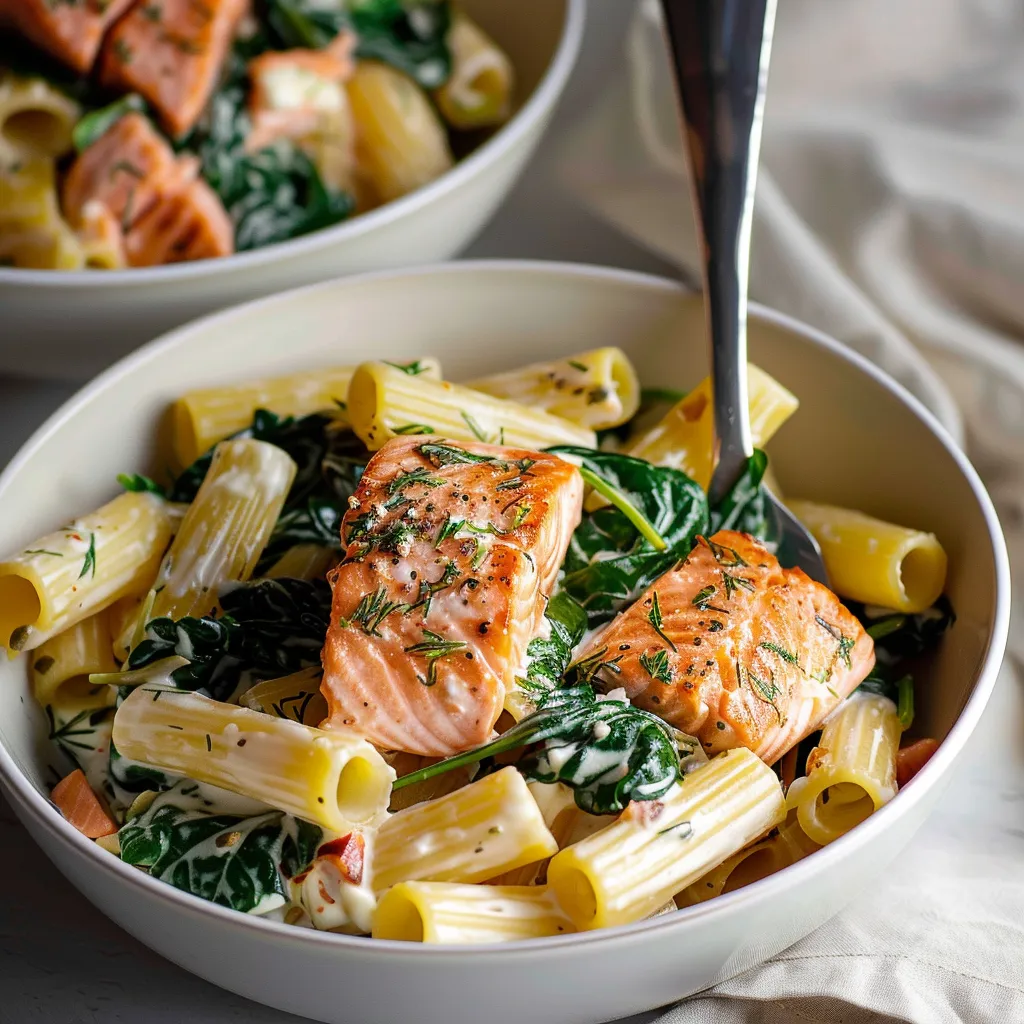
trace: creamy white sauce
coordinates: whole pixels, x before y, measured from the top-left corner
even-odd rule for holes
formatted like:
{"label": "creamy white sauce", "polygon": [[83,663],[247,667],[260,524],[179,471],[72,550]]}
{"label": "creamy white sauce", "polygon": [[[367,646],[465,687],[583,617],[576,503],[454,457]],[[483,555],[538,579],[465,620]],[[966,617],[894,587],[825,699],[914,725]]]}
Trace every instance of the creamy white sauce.
{"label": "creamy white sauce", "polygon": [[276,110],[309,109],[328,111],[337,111],[345,109],[345,95],[340,83],[322,77],[310,70],[294,66],[272,68],[262,73],[260,80],[265,89],[269,107]]}

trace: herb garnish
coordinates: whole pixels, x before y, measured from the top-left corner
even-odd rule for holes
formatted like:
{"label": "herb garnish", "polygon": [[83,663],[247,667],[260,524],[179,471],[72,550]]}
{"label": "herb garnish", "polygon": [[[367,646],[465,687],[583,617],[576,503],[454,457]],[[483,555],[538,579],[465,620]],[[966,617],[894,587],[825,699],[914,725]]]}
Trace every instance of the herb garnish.
{"label": "herb garnish", "polygon": [[436,681],[437,663],[439,659],[450,656],[467,647],[466,642],[446,640],[443,636],[424,628],[423,632],[424,640],[416,644],[404,648],[405,652],[423,656],[427,660],[428,666],[426,676],[417,677],[424,686],[433,686]]}
{"label": "herb garnish", "polygon": [[663,630],[663,618],[660,606],[658,593],[656,589],[652,593],[652,606],[647,617],[649,622],[658,634],[669,646],[673,651],[677,650],[675,643],[672,640]]}
{"label": "herb garnish", "polygon": [[451,445],[430,442],[419,445],[416,450],[436,467],[440,468],[445,466],[474,464],[497,461],[494,456],[477,454],[469,452],[464,449]]}
{"label": "herb garnish", "polygon": [[664,649],[660,649],[652,655],[645,652],[640,655],[639,663],[652,679],[668,684],[672,682],[673,676],[667,653]]}

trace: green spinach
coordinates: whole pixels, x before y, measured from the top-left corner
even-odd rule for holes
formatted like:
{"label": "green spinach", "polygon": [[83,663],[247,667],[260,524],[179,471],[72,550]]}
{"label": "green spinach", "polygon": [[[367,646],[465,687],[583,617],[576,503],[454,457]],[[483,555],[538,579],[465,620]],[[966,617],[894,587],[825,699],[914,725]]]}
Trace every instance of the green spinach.
{"label": "green spinach", "polygon": [[768,463],[766,453],[756,448],[742,475],[727,495],[717,505],[709,510],[710,533],[714,534],[720,530],[733,530],[747,533],[761,540],[770,540],[773,525],[770,521],[770,502],[765,493],[762,482]]}
{"label": "green spinach", "polygon": [[145,101],[137,93],[131,93],[104,107],[93,110],[83,116],[75,125],[72,131],[72,141],[76,151],[82,153],[96,142],[115,124],[130,112],[146,113],[147,107]]}
{"label": "green spinach", "polygon": [[546,691],[558,686],[571,661],[574,650],[581,640],[587,628],[587,614],[577,601],[565,592],[557,592],[548,602],[545,613],[551,633],[548,638],[533,638],[527,648],[528,662],[525,679],[520,679],[520,685],[529,692]]}
{"label": "green spinach", "polygon": [[342,31],[352,31],[357,38],[356,53],[360,58],[382,61],[407,74],[426,89],[437,88],[447,80],[451,72],[451,55],[446,41],[451,19],[450,4],[445,0],[348,0],[344,3],[326,4],[319,0],[262,0],[262,13],[271,41],[279,48],[324,48]]}
{"label": "green spinach", "polygon": [[[299,873],[309,865],[322,838],[320,829],[276,810],[250,817],[211,813],[188,807],[182,792],[195,784],[182,779],[173,788],[155,799],[148,809],[127,823],[118,832],[121,859],[129,864],[147,868],[151,874],[179,889],[221,905],[244,912],[256,911],[270,901],[280,904],[288,899],[286,879]],[[176,799],[187,806],[175,804]]]}
{"label": "green spinach", "polygon": [[[153,668],[176,656],[189,662],[171,671],[170,680],[184,690],[201,690],[217,700],[227,700],[241,685],[281,676],[320,664],[320,654],[330,619],[331,591],[326,581],[282,578],[260,580],[227,588],[221,594],[222,617],[169,619],[160,617],[147,623],[144,639],[133,649],[125,666],[129,671]],[[141,672],[132,682],[145,681]]]}
{"label": "green spinach", "polygon": [[336,224],[351,215],[354,205],[351,195],[326,188],[315,165],[303,151],[284,139],[257,152],[248,154],[245,143],[251,128],[247,107],[246,61],[265,45],[265,38],[260,34],[237,45],[226,64],[227,72],[221,88],[214,94],[200,122],[178,145],[199,155],[203,177],[219,196],[234,225],[236,250],[244,251],[290,239]]}
{"label": "green spinach", "polygon": [[397,779],[395,789],[439,775],[454,768],[475,763],[507,751],[538,744],[516,764],[527,778],[546,783],[560,781],[573,789],[575,802],[582,810],[594,814],[619,814],[630,801],[652,800],[664,794],[679,777],[680,752],[674,731],[661,719],[626,702],[598,697],[588,684],[544,692],[537,699],[537,710],[489,743]]}
{"label": "green spinach", "polygon": [[896,702],[903,729],[910,728],[914,715],[914,685],[912,673],[907,671],[913,660],[931,651],[940,641],[944,633],[955,624],[956,616],[948,597],[942,596],[934,606],[921,613],[909,614],[867,607],[857,602],[847,602],[849,609],[860,621],[874,641],[876,662],[872,671],[859,686],[859,690],[885,696]]}
{"label": "green spinach", "polygon": [[620,492],[638,510],[666,544],[661,551],[642,534],[618,506],[606,506],[585,515],[573,535],[563,567],[562,589],[584,606],[592,627],[612,617],[619,609],[637,598],[647,586],[689,553],[697,536],[708,531],[708,507],[703,490],[683,472],[658,466],[627,455],[561,445],[547,450],[578,462]]}

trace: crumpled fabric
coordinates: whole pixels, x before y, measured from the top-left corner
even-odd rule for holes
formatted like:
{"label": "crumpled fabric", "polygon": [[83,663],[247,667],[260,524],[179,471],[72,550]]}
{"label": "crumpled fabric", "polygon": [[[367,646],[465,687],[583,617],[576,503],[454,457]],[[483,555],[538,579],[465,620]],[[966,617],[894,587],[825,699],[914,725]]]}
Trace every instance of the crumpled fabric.
{"label": "crumpled fabric", "polygon": [[[879,888],[770,962],[680,1005],[662,1018],[668,1024],[733,1024],[1024,1021],[1024,757],[1024,700],[1015,667],[1024,654],[1024,6],[1020,0],[781,0],[775,32],[752,239],[750,297],[815,326],[865,355],[906,385],[965,447],[990,490],[1006,534],[1016,587],[1008,658],[995,697],[947,800]],[[569,194],[643,245],[678,264],[684,277],[697,282],[700,268],[658,0],[641,0],[626,41],[626,72],[612,79],[594,110],[562,147],[560,172]]]}

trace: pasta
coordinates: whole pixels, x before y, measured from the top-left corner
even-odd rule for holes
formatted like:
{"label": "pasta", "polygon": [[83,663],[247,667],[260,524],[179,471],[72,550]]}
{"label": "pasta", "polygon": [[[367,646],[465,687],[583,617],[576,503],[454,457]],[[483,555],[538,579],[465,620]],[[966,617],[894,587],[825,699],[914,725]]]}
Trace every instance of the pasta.
{"label": "pasta", "polygon": [[310,544],[301,544],[289,548],[282,557],[267,570],[266,578],[286,578],[315,579],[324,577],[328,569],[336,563],[335,553],[332,549]]}
{"label": "pasta", "polygon": [[57,201],[55,164],[52,158],[11,156],[5,158],[0,155],[0,259],[15,266],[30,269],[78,269],[83,265],[85,257],[81,244],[62,217]]}
{"label": "pasta", "polygon": [[137,687],[118,709],[114,718],[113,741],[122,757],[197,779],[279,808],[339,833],[379,816],[387,804],[393,772],[368,742],[353,734],[323,732],[301,724],[170,688],[145,685]]}
{"label": "pasta", "polygon": [[[192,391],[178,399],[172,407],[173,455],[180,469],[188,466],[217,443],[249,426],[256,410],[260,408],[271,409],[279,415],[300,416],[327,410],[343,423],[349,384],[355,367],[346,366],[311,371],[235,385]],[[416,372],[412,375],[440,379],[440,366],[436,359],[424,358],[405,366]]]}
{"label": "pasta", "polygon": [[862,694],[848,700],[825,726],[818,745],[808,757],[807,775],[794,781],[787,794],[787,805],[796,811],[800,826],[811,840],[824,846],[840,837],[894,797],[896,793],[896,756],[900,743],[901,725],[895,704],[886,697]]}
{"label": "pasta", "polygon": [[11,72],[0,73],[0,155],[7,162],[18,159],[51,158],[62,156],[72,148],[72,130],[80,114],[80,109],[76,103],[41,78],[23,78]]}
{"label": "pasta", "polygon": [[580,930],[623,924],[646,917],[701,875],[781,822],[785,815],[785,801],[776,776],[753,753],[739,748],[720,755],[692,774],[652,811],[638,803],[612,825],[555,855],[548,868],[548,883],[565,912]]}
{"label": "pasta", "polygon": [[433,93],[435,102],[447,122],[457,129],[475,129],[501,123],[509,116],[513,86],[513,68],[508,58],[486,34],[462,12],[456,12],[447,39],[452,56],[452,71],[447,81]]}
{"label": "pasta", "polygon": [[295,463],[280,449],[256,440],[223,441],[215,448],[210,468],[165,557],[156,581],[152,618],[206,615],[217,604],[217,587],[225,583],[248,579],[270,535],[296,472]]}
{"label": "pasta", "polygon": [[794,500],[788,503],[790,509],[808,528],[820,545],[832,585],[837,593],[855,600],[908,613],[921,612],[932,606],[941,594],[945,585],[947,557],[942,546],[933,534],[890,524],[856,511],[811,502]]}
{"label": "pasta", "polygon": [[443,797],[414,806],[390,816],[380,828],[376,841],[373,885],[379,892],[404,881],[481,882],[555,853],[558,849],[523,778],[510,766]]}
{"label": "pasta", "polygon": [[305,669],[288,676],[267,680],[256,684],[240,695],[239,704],[250,709],[316,727],[327,717],[326,703],[319,689],[322,672],[318,667]]}
{"label": "pasta", "polygon": [[[4,0],[2,21],[26,74],[0,68],[0,261],[18,268],[68,270],[131,268],[224,257],[324,230],[430,183],[454,166],[451,139],[459,135],[459,154],[468,153],[511,116],[514,72],[507,54],[450,1],[311,4],[298,0],[253,5],[243,0],[146,2],[126,0]],[[9,183],[24,162],[48,164],[55,216],[32,225],[3,215]]]}
{"label": "pasta", "polygon": [[[88,675],[115,672],[117,667],[111,650],[109,616],[107,609],[80,622],[42,644],[32,654],[32,685],[34,698],[43,706],[54,703],[65,690],[81,689],[83,684],[88,684]],[[104,688],[104,698],[112,695]]]}
{"label": "pasta", "polygon": [[731,856],[707,874],[692,883],[676,897],[676,904],[680,907],[690,906],[738,889],[777,872],[821,848],[808,838],[797,821],[787,821],[778,832]]}
{"label": "pasta", "polygon": [[[713,421],[710,378],[705,378],[697,387],[677,403],[658,424],[629,444],[628,453],[656,464],[682,469],[706,490],[710,481]],[[769,375],[752,364],[748,364],[749,407],[751,438],[755,447],[763,447],[798,407],[798,399]]]}
{"label": "pasta", "polygon": [[444,173],[452,166],[453,161],[445,131],[428,98],[415,82],[400,72],[383,64],[369,61],[359,63],[348,83],[348,97],[359,129],[357,145],[357,170],[377,203],[386,203],[418,188]]}
{"label": "pasta", "polygon": [[373,920],[372,937],[416,942],[461,944],[506,942],[568,933],[575,930],[545,888],[532,886],[485,886],[437,882],[403,882],[390,889],[377,905]]}
{"label": "pasta", "polygon": [[635,415],[640,405],[640,386],[631,363],[620,349],[609,347],[578,354],[566,359],[537,364],[475,380],[469,386],[492,396],[512,400],[554,415],[594,430],[605,429],[625,423]]}
{"label": "pasta", "polygon": [[[13,655],[27,650],[26,668],[50,738],[72,764],[50,796],[68,824],[152,878],[235,909],[325,931],[426,944],[505,943],[645,921],[727,894],[809,858],[890,801],[938,745],[927,737],[899,750],[914,715],[914,675],[956,616],[941,591],[946,563],[939,539],[839,508],[793,503],[821,537],[837,589],[871,603],[851,603],[778,560],[750,482],[765,469],[761,455],[721,504],[701,486],[711,460],[707,381],[680,404],[677,392],[641,392],[627,358],[618,349],[599,349],[457,384],[442,381],[436,360],[339,367],[193,391],[173,403],[172,468],[160,456],[161,484],[135,471],[117,476],[126,493],[0,563],[0,635]],[[796,398],[752,367],[757,443],[761,443],[796,409]],[[658,404],[677,403],[660,425],[640,432],[648,459],[597,446],[597,429],[633,438]],[[350,55],[340,48],[264,62],[270,90],[280,69],[343,65]],[[585,486],[603,502],[588,511]]]}
{"label": "pasta", "polygon": [[129,595],[142,593],[151,585],[171,533],[170,518],[163,502],[150,494],[132,493],[121,495],[94,513],[71,521],[62,529],[41,538],[10,559],[0,563],[0,641],[13,651],[32,650],[57,634]]}
{"label": "pasta", "polygon": [[348,414],[354,430],[371,451],[377,450],[391,438],[399,435],[432,434],[451,439],[536,448],[558,444],[573,444],[594,447],[595,433],[568,421],[514,402],[492,397],[464,386],[416,379],[384,363],[367,363],[357,368],[350,385],[348,396]]}

